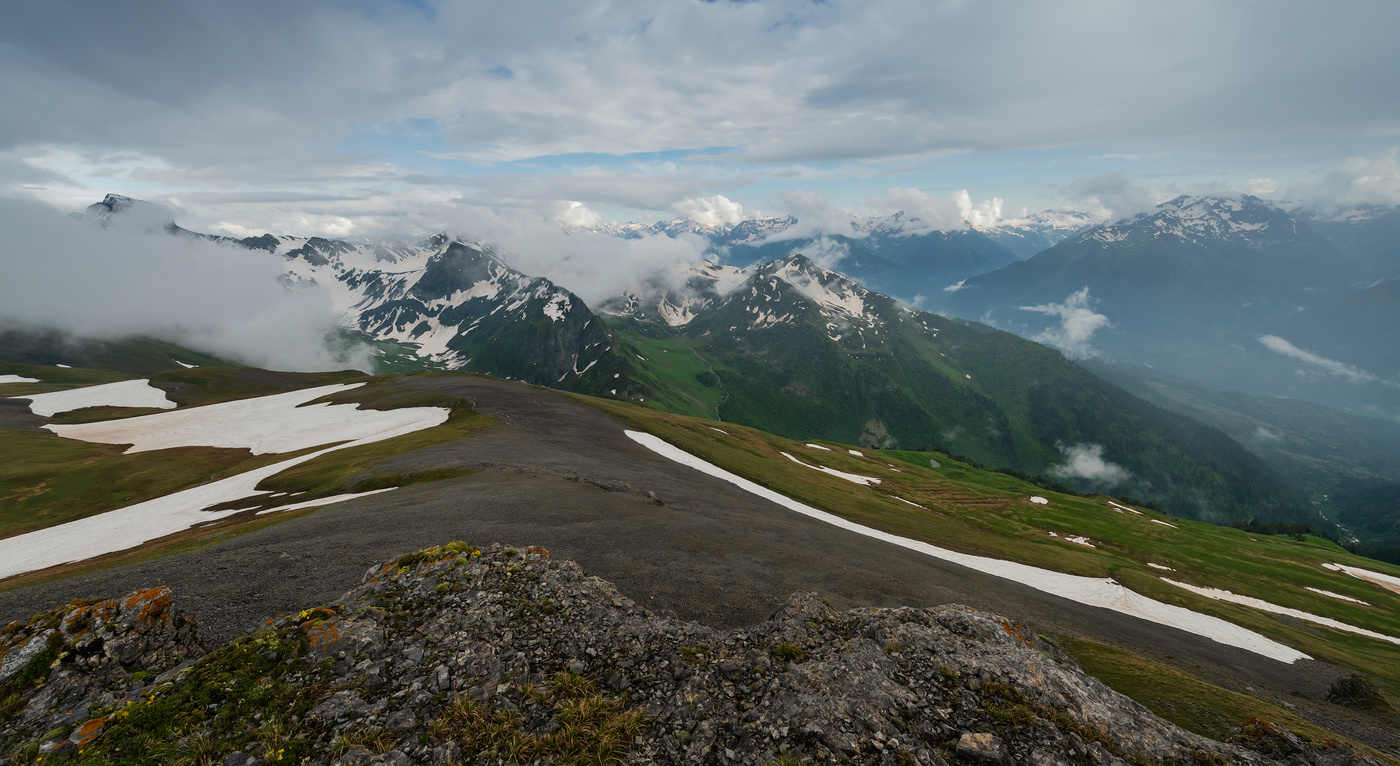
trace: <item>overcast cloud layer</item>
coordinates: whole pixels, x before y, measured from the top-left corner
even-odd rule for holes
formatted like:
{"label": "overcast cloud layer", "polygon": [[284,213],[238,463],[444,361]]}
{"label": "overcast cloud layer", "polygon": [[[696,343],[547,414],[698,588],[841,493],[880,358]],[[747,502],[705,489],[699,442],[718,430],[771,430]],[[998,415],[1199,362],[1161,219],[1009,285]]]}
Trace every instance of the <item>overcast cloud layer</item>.
{"label": "overcast cloud layer", "polygon": [[173,203],[190,229],[342,236],[424,232],[451,224],[463,207],[527,211],[577,224],[613,217],[697,214],[722,223],[742,210],[778,214],[825,198],[836,211],[875,212],[902,203],[959,224],[1060,204],[1123,215],[1172,191],[1210,187],[1316,201],[1400,203],[1400,176],[1392,151],[1400,142],[1400,101],[1390,96],[1400,71],[1391,32],[1400,26],[1400,4],[1373,2],[797,2],[593,1],[545,3],[415,2],[37,2],[9,3],[0,45],[0,190],[72,209],[112,191]]}

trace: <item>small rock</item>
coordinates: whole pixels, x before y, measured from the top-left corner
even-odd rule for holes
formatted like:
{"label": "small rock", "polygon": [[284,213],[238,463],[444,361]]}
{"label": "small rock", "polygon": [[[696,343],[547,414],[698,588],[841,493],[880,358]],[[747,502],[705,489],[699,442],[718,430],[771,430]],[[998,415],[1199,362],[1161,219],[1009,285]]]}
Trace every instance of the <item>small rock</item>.
{"label": "small rock", "polygon": [[412,730],[416,725],[417,721],[411,709],[403,708],[391,714],[386,721],[387,728],[394,732],[402,734]]}
{"label": "small rock", "polygon": [[957,754],[961,757],[988,763],[1003,763],[1007,761],[1008,754],[1004,744],[1001,739],[990,733],[977,733],[965,732],[960,738],[956,747]]}

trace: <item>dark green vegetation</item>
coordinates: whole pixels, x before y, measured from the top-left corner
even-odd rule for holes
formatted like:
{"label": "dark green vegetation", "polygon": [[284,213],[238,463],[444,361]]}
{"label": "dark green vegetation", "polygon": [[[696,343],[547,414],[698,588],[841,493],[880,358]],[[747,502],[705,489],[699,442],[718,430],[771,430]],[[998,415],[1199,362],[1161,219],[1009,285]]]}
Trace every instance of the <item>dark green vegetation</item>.
{"label": "dark green vegetation", "polygon": [[1400,423],[1342,411],[1303,400],[1215,391],[1168,379],[1141,368],[1094,364],[1090,369],[1152,403],[1217,427],[1257,454],[1280,474],[1297,483],[1326,517],[1343,525],[1339,539],[1358,538],[1355,549],[1364,555],[1400,564],[1400,496],[1394,488],[1400,483]]}
{"label": "dark green vegetation", "polygon": [[20,372],[9,367],[13,363],[40,366],[51,376],[65,374],[54,365],[101,369],[124,374],[126,378],[142,376],[157,371],[182,368],[177,362],[204,367],[229,365],[228,361],[165,341],[152,338],[137,337],[118,340],[102,340],[74,337],[61,332],[0,327],[0,372]]}
{"label": "dark green vegetation", "polygon": [[1345,493],[1332,498],[1332,505],[1337,511],[1337,520],[1361,540],[1358,549],[1358,553],[1390,562],[1400,564],[1400,484],[1389,484]]}
{"label": "dark green vegetation", "polygon": [[[1294,520],[1312,517],[1305,498],[1244,448],[1219,431],[1147,403],[1089,373],[1054,350],[990,327],[908,310],[798,256],[766,266],[734,293],[737,297],[703,313],[681,328],[620,318],[611,321],[622,353],[631,359],[645,385],[645,404],[662,409],[740,423],[796,439],[824,439],[881,448],[945,449],[988,465],[1051,477],[1084,491],[1104,488],[1155,503],[1177,515],[1219,522],[1247,519]],[[1125,468],[1132,476],[1114,483],[1050,471],[1067,460],[1061,448],[1086,443],[1102,445],[1104,459]],[[805,279],[834,293],[859,296],[863,317],[828,312],[796,286]]]}

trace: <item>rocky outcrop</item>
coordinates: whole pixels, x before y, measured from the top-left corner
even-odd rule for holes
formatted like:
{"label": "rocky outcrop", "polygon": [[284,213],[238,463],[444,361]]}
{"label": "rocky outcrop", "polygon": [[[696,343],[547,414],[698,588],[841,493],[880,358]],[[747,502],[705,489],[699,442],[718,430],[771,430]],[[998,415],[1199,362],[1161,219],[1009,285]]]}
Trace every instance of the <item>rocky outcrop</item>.
{"label": "rocky outcrop", "polygon": [[96,736],[116,709],[139,698],[143,690],[166,670],[203,655],[193,617],[171,610],[172,592],[164,586],[132,593],[122,598],[91,602],[81,601],[32,617],[27,623],[11,622],[0,636],[0,741],[13,743],[59,731],[65,736],[52,736],[45,751],[78,749]]}
{"label": "rocky outcrop", "polygon": [[[282,618],[190,665],[174,664],[196,652],[191,625],[170,614],[167,590],[160,597],[106,602],[91,621],[102,644],[61,627],[88,604],[7,631],[8,654],[31,652],[5,685],[24,705],[2,725],[14,761],[83,749],[83,759],[218,762],[234,766],[282,762],[321,764],[518,763],[814,764],[1081,763],[1373,763],[1370,757],[1339,743],[1318,746],[1267,722],[1252,722],[1240,740],[1256,749],[1211,741],[1176,728],[1087,675],[1053,646],[1009,619],[959,606],[833,611],[814,594],[796,594],[767,623],[726,632],[654,615],[617,593],[613,586],[535,548],[476,547],[456,543],[402,557],[367,572],[362,583],[335,603]],[[55,689],[81,686],[87,710],[63,720],[29,711],[67,709]],[[45,679],[32,674],[40,650],[52,667]]]}

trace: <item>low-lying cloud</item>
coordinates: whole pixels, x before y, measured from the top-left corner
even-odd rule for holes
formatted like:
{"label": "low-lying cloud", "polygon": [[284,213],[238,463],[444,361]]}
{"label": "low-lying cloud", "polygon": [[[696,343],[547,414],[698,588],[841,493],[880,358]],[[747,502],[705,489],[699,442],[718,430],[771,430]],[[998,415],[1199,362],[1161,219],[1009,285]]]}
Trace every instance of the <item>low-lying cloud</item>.
{"label": "low-lying cloud", "polygon": [[821,237],[813,241],[791,251],[789,255],[801,254],[823,267],[829,269],[836,269],[842,260],[849,256],[849,244],[826,237]]}
{"label": "low-lying cloud", "polygon": [[742,205],[721,195],[709,197],[688,197],[673,205],[673,209],[679,214],[707,226],[734,225],[745,219]]}
{"label": "low-lying cloud", "polygon": [[1089,306],[1089,289],[1087,286],[1072,294],[1062,303],[1018,307],[1023,310],[1060,318],[1059,327],[1050,327],[1030,339],[1055,347],[1071,359],[1086,359],[1099,355],[1091,346],[1092,336],[1100,329],[1112,325],[1107,316],[1095,312]]}
{"label": "low-lying cloud", "polygon": [[1315,371],[1345,379],[1353,383],[1379,382],[1378,377],[1355,366],[1327,358],[1297,347],[1285,339],[1272,335],[1266,335],[1258,338],[1261,343],[1272,351],[1305,363]]}
{"label": "low-lying cloud", "polygon": [[1106,488],[1114,487],[1128,480],[1132,475],[1126,468],[1103,459],[1104,445],[1087,442],[1071,446],[1060,445],[1059,449],[1065,459],[1065,463],[1051,467],[1047,473],[1053,477],[1063,479],[1079,479],[1086,480]]}
{"label": "low-lying cloud", "polygon": [[45,204],[0,198],[0,275],[0,323],[13,327],[51,328],[86,337],[112,339],[135,335],[152,336],[246,364],[283,370],[369,369],[368,351],[360,347],[353,356],[333,349],[327,339],[336,327],[331,297],[317,285],[289,288],[280,280],[285,265],[274,255],[172,234],[149,225],[148,214],[126,220],[114,216],[114,225],[105,228],[73,220]]}
{"label": "low-lying cloud", "polygon": [[661,283],[679,287],[677,266],[694,264],[704,260],[709,242],[695,235],[683,234],[675,237],[652,235],[629,239],[575,227],[561,228],[557,216],[548,220],[529,211],[502,211],[472,207],[460,211],[448,231],[467,240],[491,245],[504,262],[524,274],[545,277],[582,298],[589,306],[596,307],[604,300],[626,291],[639,291],[649,284]]}

